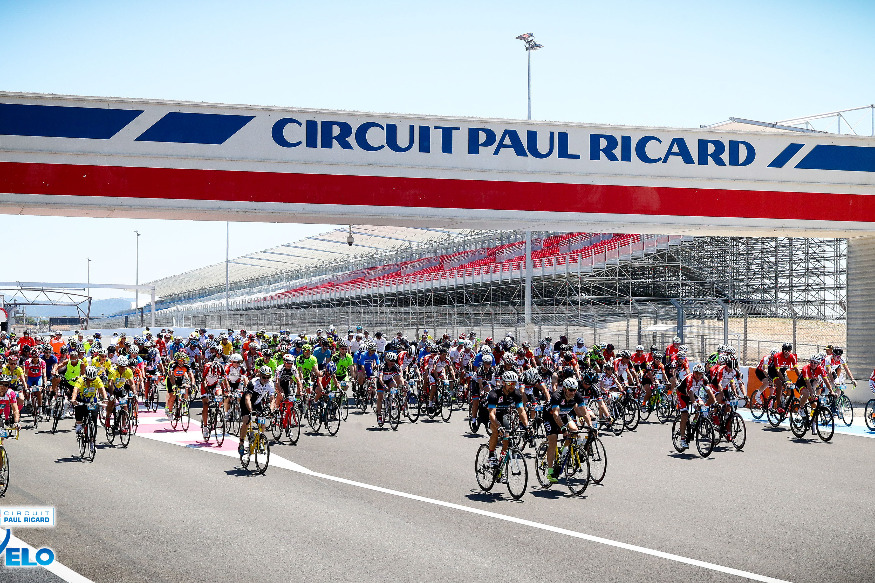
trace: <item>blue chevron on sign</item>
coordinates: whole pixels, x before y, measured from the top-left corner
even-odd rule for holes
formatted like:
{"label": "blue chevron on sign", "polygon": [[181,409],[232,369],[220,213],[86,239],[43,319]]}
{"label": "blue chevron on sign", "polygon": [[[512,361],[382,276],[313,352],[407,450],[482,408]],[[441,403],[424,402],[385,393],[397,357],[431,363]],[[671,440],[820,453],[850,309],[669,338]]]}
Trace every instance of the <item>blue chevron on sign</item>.
{"label": "blue chevron on sign", "polygon": [[789,160],[805,146],[803,144],[791,143],[767,166],[771,168],[783,168]]}
{"label": "blue chevron on sign", "polygon": [[144,111],[137,110],[94,108],[2,103],[0,107],[0,135],[97,139],[110,139]]}
{"label": "blue chevron on sign", "polygon": [[222,144],[254,118],[254,116],[169,112],[135,140],[138,141],[177,143],[210,144],[217,145]]}
{"label": "blue chevron on sign", "polygon": [[816,145],[796,166],[795,168],[804,169],[875,172],[875,147],[826,145]]}

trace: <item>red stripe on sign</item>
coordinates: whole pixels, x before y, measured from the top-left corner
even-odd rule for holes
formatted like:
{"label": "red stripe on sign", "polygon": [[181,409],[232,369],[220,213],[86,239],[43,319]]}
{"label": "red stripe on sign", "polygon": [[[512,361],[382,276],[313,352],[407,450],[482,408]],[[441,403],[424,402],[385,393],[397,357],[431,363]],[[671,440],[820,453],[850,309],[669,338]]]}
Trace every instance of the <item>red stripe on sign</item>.
{"label": "red stripe on sign", "polygon": [[833,216],[861,222],[875,222],[875,196],[846,194],[575,184],[287,173],[78,165],[16,163],[0,162],[0,192],[19,194],[63,195],[162,199],[384,206],[624,214],[814,220],[823,220],[822,208],[829,208]]}

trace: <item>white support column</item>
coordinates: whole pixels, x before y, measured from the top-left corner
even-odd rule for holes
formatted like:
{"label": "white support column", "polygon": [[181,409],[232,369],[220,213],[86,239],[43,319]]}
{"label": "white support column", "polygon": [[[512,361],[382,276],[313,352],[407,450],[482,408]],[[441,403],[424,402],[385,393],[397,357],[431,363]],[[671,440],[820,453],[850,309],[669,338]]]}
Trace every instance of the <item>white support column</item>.
{"label": "white support column", "polygon": [[526,230],[525,253],[525,262],[526,266],[525,277],[525,321],[526,335],[527,339],[531,344],[534,340],[532,321],[532,272],[533,268],[532,259],[532,246],[531,231]]}
{"label": "white support column", "polygon": [[150,314],[150,326],[153,330],[155,326],[155,312],[156,292],[156,288],[152,287],[150,291],[150,298],[151,300],[150,305],[151,309]]}
{"label": "white support column", "polygon": [[861,237],[848,239],[847,276],[847,343],[846,354],[850,369],[858,383],[857,388],[848,394],[854,403],[864,403],[873,396],[868,387],[868,380],[875,366],[875,237]]}

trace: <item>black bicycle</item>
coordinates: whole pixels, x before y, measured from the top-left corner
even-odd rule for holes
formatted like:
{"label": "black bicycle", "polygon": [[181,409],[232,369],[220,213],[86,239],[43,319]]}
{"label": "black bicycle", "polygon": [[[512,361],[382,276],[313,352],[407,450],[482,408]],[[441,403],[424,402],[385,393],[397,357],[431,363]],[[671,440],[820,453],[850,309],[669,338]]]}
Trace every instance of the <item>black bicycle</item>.
{"label": "black bicycle", "polygon": [[714,426],[709,416],[710,407],[692,404],[687,407],[688,417],[685,434],[681,434],[680,428],[682,412],[678,412],[672,426],[672,444],[677,452],[682,453],[690,446],[685,446],[680,442],[685,440],[688,444],[695,439],[697,450],[701,457],[705,458],[709,456],[713,450],[716,440]]}

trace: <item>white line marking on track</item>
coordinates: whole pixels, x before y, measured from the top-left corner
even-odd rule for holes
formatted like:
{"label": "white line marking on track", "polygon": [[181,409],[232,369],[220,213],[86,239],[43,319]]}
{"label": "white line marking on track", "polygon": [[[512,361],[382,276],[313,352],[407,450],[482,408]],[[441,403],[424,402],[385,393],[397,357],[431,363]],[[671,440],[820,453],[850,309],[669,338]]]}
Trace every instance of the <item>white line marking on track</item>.
{"label": "white line marking on track", "polygon": [[[50,564],[44,567],[48,571],[65,581],[69,583],[95,583],[93,581],[55,560]],[[34,547],[12,534],[10,538],[10,546],[15,546],[28,548],[30,552],[30,556],[34,557],[37,551]]]}
{"label": "white line marking on track", "polygon": [[[787,581],[712,563],[605,538],[476,508],[430,498],[316,472],[279,456],[271,455],[270,465],[318,478],[373,491],[496,519],[621,549],[651,556],[765,583],[790,583]],[[153,434],[144,434],[140,437],[186,447],[184,443],[177,443],[172,439],[173,433],[157,436]],[[227,451],[205,448],[199,450],[233,457],[237,457],[236,451]],[[237,436],[229,435],[233,440]]]}

